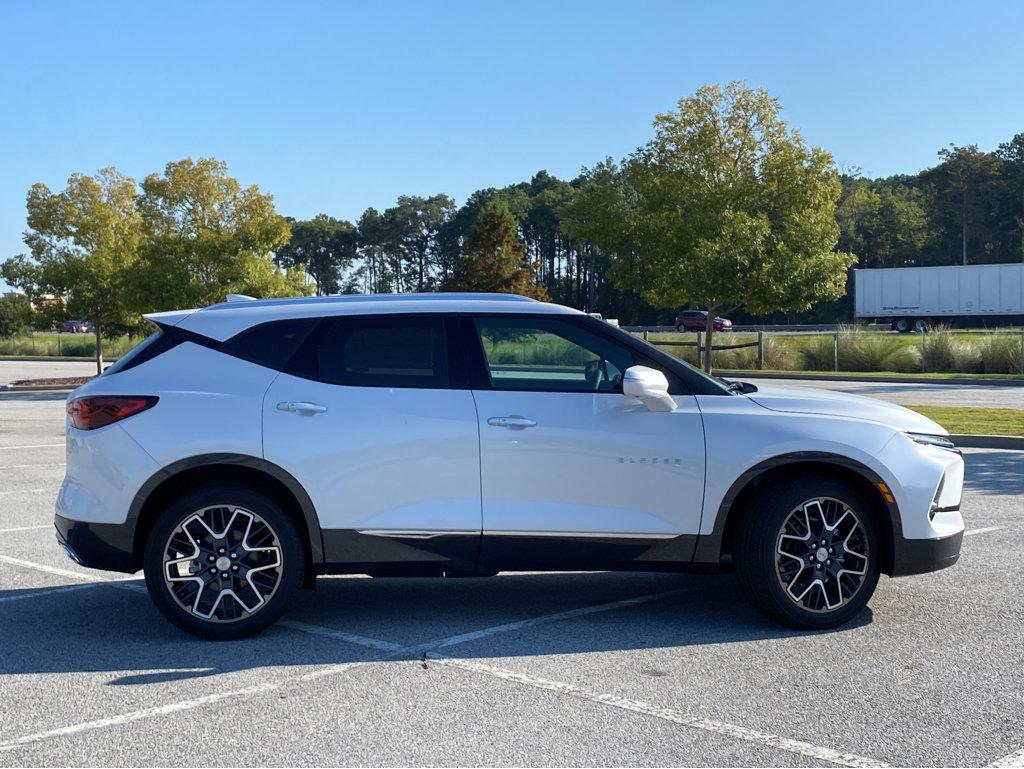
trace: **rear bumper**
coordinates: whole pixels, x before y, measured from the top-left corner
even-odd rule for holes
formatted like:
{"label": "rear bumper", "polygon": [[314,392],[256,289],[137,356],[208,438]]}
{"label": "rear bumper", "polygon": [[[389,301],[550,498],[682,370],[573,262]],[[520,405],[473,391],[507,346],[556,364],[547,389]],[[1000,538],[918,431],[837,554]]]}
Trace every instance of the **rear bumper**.
{"label": "rear bumper", "polygon": [[70,558],[85,567],[115,572],[134,573],[141,568],[134,556],[134,526],[126,524],[108,524],[77,521],[66,518],[58,514],[54,520],[57,539]]}
{"label": "rear bumper", "polygon": [[948,536],[929,539],[906,539],[898,535],[894,542],[892,577],[906,576],[937,571],[954,565],[960,556],[963,534],[962,530]]}

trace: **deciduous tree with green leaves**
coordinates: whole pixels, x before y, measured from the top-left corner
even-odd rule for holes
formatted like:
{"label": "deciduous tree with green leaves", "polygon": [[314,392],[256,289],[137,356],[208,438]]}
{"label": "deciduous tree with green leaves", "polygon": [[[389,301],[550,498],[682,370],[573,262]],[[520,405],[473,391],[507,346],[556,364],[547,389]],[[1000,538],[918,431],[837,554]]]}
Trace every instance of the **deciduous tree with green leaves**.
{"label": "deciduous tree with green leaves", "polygon": [[282,271],[273,261],[270,255],[290,241],[290,224],[276,212],[271,196],[261,192],[255,185],[243,188],[238,180],[228,175],[226,163],[212,158],[189,159],[168,163],[163,174],[151,174],[143,180],[137,206],[142,223],[143,243],[137,278],[142,306],[183,307],[205,306],[222,301],[227,293],[236,292],[261,297],[292,296],[312,293],[313,287],[307,284],[305,269],[299,264]]}
{"label": "deciduous tree with green leaves", "polygon": [[0,273],[7,282],[22,289],[31,298],[44,298],[47,294],[64,303],[68,313],[91,320],[96,335],[95,356],[98,374],[103,370],[101,339],[113,329],[130,324],[133,319],[135,293],[131,278],[138,263],[142,236],[142,223],[136,204],[136,183],[113,168],[106,168],[91,176],[76,173],[69,178],[65,189],[55,193],[42,183],[33,185],[27,196],[28,230],[23,238],[30,252],[10,258],[0,266]]}
{"label": "deciduous tree with green leaves", "polygon": [[352,265],[357,255],[358,235],[355,227],[348,221],[336,219],[325,214],[320,214],[309,220],[291,221],[291,236],[289,242],[277,250],[276,257],[279,266],[291,269],[303,267],[314,281],[316,296],[341,293],[352,291],[351,280],[342,286],[343,275]]}
{"label": "deciduous tree with green leaves", "polygon": [[524,247],[517,235],[515,218],[510,211],[507,202],[498,196],[486,204],[481,210],[476,225],[464,245],[463,257],[454,275],[445,286],[446,290],[509,293],[519,294],[547,301],[548,296],[544,286],[537,283],[535,276],[535,265],[527,264]]}
{"label": "deciduous tree with green leaves", "polygon": [[[806,309],[814,302],[844,295],[846,271],[856,256],[834,251],[839,233],[834,211],[842,187],[830,154],[818,147],[807,147],[797,131],[789,129],[779,116],[780,103],[766,92],[735,81],[724,87],[710,85],[679,101],[676,110],[655,116],[654,138],[624,162],[621,183],[602,165],[586,176],[581,193],[598,197],[591,210],[602,214],[591,223],[577,222],[577,231],[616,255],[612,276],[622,286],[634,289],[659,307],[692,304],[707,310],[706,341],[711,346],[716,313],[744,306],[753,313]],[[705,366],[711,371],[711,355],[705,355]]]}

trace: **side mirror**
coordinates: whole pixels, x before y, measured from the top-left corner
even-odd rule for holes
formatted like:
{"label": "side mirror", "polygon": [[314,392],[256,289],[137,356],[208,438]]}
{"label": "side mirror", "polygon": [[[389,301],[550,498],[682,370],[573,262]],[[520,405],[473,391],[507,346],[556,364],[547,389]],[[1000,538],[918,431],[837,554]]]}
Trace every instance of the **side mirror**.
{"label": "side mirror", "polygon": [[622,385],[624,395],[638,398],[650,411],[663,412],[673,411],[677,406],[668,392],[669,385],[667,379],[661,371],[644,366],[634,366],[629,368],[624,372]]}

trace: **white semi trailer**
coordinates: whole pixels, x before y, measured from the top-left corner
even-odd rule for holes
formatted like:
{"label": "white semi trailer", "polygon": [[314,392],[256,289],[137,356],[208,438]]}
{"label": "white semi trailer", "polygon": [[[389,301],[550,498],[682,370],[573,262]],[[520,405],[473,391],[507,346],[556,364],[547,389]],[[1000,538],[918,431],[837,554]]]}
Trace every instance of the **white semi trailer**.
{"label": "white semi trailer", "polygon": [[933,322],[953,322],[971,319],[990,319],[1005,323],[1015,322],[1011,316],[1024,316],[1024,264],[991,264],[985,265],[864,269],[854,270],[855,317],[890,323],[893,329],[904,333],[927,330]]}

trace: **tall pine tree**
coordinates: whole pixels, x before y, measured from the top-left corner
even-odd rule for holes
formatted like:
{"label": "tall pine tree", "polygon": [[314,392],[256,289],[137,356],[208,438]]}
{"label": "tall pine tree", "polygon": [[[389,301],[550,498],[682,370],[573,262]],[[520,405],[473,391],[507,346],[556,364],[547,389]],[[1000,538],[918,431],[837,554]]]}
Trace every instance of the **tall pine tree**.
{"label": "tall pine tree", "polygon": [[446,285],[446,290],[509,293],[527,296],[544,301],[550,300],[545,287],[535,281],[536,265],[529,264],[526,259],[524,246],[517,236],[516,221],[504,199],[497,198],[488,202],[480,212],[475,226],[463,245],[463,256],[452,278]]}

